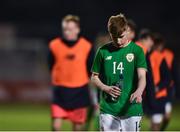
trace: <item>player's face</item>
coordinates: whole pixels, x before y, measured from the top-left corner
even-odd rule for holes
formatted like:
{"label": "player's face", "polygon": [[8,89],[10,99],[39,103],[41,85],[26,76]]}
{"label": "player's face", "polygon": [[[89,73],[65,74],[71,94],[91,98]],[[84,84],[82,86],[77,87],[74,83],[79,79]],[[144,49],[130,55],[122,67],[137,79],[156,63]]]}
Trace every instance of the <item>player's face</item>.
{"label": "player's face", "polygon": [[145,42],[148,50],[150,51],[151,50],[153,45],[154,45],[154,42],[152,38],[150,37],[148,37],[148,39],[147,37],[145,41],[147,42]]}
{"label": "player's face", "polygon": [[122,47],[127,44],[128,40],[129,42],[129,36],[128,38],[129,34],[129,28],[126,29],[128,30],[125,30],[117,40],[118,40],[117,45],[118,43],[118,47]]}
{"label": "player's face", "polygon": [[72,41],[77,39],[80,32],[80,28],[79,27],[75,22],[71,21],[67,22],[65,21],[63,22],[62,23],[62,31],[63,35],[66,40]]}
{"label": "player's face", "polygon": [[161,52],[162,50],[163,52],[163,44],[162,43],[158,45],[156,49]]}

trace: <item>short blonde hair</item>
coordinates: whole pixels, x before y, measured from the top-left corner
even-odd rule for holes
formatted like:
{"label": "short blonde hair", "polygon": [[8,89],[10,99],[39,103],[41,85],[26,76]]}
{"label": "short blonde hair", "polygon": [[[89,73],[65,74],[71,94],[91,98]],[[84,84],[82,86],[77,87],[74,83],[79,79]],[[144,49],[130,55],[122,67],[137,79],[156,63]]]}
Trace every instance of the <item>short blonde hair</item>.
{"label": "short blonde hair", "polygon": [[69,14],[70,15],[66,15],[62,20],[62,22],[66,21],[64,22],[71,22],[69,21],[75,22],[79,27],[80,23],[80,18],[78,16]]}

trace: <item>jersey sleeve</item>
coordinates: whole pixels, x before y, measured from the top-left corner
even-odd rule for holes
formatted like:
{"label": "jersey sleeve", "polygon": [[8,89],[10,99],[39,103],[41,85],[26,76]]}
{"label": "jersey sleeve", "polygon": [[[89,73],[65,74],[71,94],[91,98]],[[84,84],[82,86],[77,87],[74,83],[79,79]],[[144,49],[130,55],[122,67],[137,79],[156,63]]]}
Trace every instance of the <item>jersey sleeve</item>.
{"label": "jersey sleeve", "polygon": [[102,56],[101,49],[97,49],[99,50],[97,51],[95,57],[91,70],[92,74],[93,72],[96,73],[100,73],[102,62]]}
{"label": "jersey sleeve", "polygon": [[142,49],[142,48],[139,47],[137,50],[136,55],[136,67],[139,68],[143,68],[147,70],[147,66],[146,59],[145,55]]}

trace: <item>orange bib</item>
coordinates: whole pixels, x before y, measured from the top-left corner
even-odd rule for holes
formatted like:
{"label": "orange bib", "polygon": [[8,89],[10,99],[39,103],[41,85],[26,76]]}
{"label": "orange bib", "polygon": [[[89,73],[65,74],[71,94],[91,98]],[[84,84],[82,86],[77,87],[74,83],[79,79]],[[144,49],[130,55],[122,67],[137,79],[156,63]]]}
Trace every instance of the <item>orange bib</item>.
{"label": "orange bib", "polygon": [[81,37],[78,41],[73,47],[69,47],[59,38],[57,38],[55,39],[50,42],[50,49],[53,54],[55,58],[55,63],[52,69],[52,84],[58,86],[63,86],[71,88],[78,87],[80,87],[88,83],[89,81],[88,73],[87,68],[87,64],[86,64],[88,57],[88,55],[91,49],[91,44],[85,39]]}
{"label": "orange bib", "polygon": [[164,49],[162,53],[165,59],[168,66],[168,68],[172,69],[170,68],[172,68],[172,63],[174,58],[174,54],[172,53],[173,52],[167,49]]}
{"label": "orange bib", "polygon": [[[155,86],[157,86],[161,79],[160,72],[160,67],[162,62],[164,58],[162,54],[163,53],[161,53],[157,51],[153,51],[150,57],[150,59],[152,70],[154,82]],[[156,98],[159,98],[167,96],[167,90],[168,89],[164,88],[157,93],[156,94]]]}
{"label": "orange bib", "polygon": [[144,52],[145,56],[147,53],[147,48],[142,44],[140,43],[142,42],[136,41],[136,44],[142,48]]}

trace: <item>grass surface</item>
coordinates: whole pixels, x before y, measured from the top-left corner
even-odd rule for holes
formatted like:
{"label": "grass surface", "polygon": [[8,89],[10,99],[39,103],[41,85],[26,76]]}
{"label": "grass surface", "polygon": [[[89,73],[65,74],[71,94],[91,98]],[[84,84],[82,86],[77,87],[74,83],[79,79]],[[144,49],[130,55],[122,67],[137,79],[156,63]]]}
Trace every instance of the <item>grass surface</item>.
{"label": "grass surface", "polygon": [[[18,130],[16,131],[23,130],[32,130],[30,131],[37,130],[51,130],[51,126],[50,110],[48,106],[49,105],[27,104],[13,104],[9,105],[5,104],[6,105],[2,104],[0,106],[0,130]],[[172,115],[172,119],[167,130],[180,130],[180,105],[175,105],[173,111]],[[142,123],[142,130],[149,130],[149,121],[146,116],[145,118],[144,116]],[[64,121],[62,129],[65,130],[71,130],[71,126],[70,122],[66,121]],[[90,130],[95,130],[93,126],[92,124]],[[91,123],[93,124],[95,122]]]}

